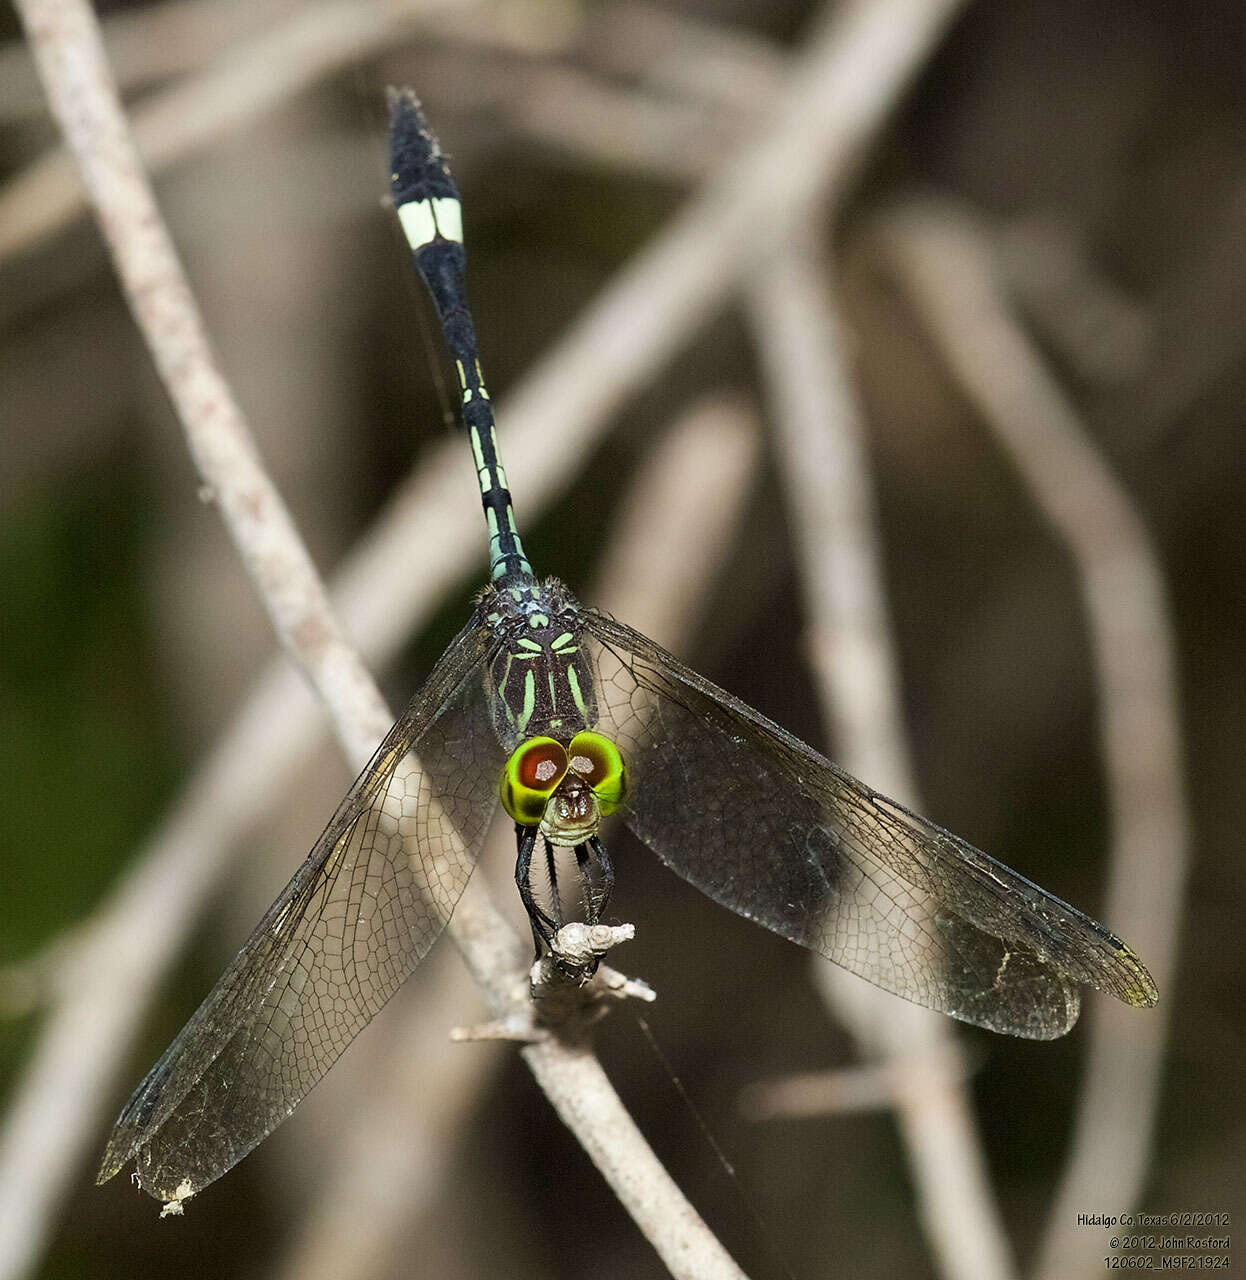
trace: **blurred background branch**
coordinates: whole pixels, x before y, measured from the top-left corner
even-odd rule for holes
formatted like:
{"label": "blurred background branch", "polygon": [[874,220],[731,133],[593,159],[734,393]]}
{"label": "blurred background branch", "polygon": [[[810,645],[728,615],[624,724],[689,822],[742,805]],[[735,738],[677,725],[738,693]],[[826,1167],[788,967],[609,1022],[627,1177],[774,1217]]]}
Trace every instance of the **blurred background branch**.
{"label": "blurred background branch", "polygon": [[[773,405],[777,454],[793,524],[808,618],[807,649],[823,718],[830,729],[828,752],[853,773],[919,812],[925,808],[918,794],[903,722],[897,660],[885,603],[886,587],[865,447],[863,413],[856,396],[847,355],[851,347],[838,316],[816,224],[810,222],[760,265],[751,293],[754,324]],[[861,983],[845,971],[815,960],[815,980],[863,1055],[908,1075],[891,1093],[915,1185],[921,1217],[939,1275],[956,1280],[990,1275],[1005,1280],[1015,1273],[987,1174],[962,1065],[958,1064],[949,1020]]]}
{"label": "blurred background branch", "polygon": [[[1068,549],[1079,583],[1094,664],[1111,844],[1104,915],[1145,954],[1160,990],[1171,990],[1188,873],[1189,821],[1185,806],[1174,652],[1166,587],[1148,535],[1128,494],[1106,467],[1072,406],[1007,305],[989,234],[953,204],[912,204],[887,215],[879,230],[898,275],[958,380],[1006,449],[1041,512]],[[1145,1020],[1123,1016],[1107,1000],[1095,1001],[1085,1077],[1079,1092],[1072,1153],[1049,1222],[1037,1273],[1045,1280],[1095,1274],[1102,1265],[1101,1252],[1077,1227],[1078,1207],[1099,1196],[1121,1204],[1136,1202],[1149,1158],[1166,1028],[1162,1007]]]}

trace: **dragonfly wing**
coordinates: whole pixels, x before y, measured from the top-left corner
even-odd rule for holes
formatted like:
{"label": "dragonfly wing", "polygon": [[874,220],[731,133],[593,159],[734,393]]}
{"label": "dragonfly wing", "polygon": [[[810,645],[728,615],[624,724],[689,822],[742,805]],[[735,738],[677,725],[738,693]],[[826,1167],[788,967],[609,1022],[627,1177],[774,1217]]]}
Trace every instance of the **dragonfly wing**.
{"label": "dragonfly wing", "polygon": [[586,630],[595,638],[600,722],[616,738],[629,772],[623,820],[667,865],[716,901],[909,1000],[997,1031],[1039,1040],[1062,1035],[1078,1018],[1080,983],[1089,983],[1132,1005],[1152,1005],[1158,997],[1151,976],[1130,949],[1102,926],[962,840],[873,791],[757,712],[692,671],[651,641],[606,616],[586,610]]}
{"label": "dragonfly wing", "polygon": [[486,629],[474,621],[453,642],[354,784],[309,855],[192,1018],[134,1094],[118,1118],[98,1178],[103,1182],[134,1157],[141,1186],[159,1200],[184,1199],[229,1170],[292,1111],[420,961],[443,929],[467,882],[494,810],[503,758],[491,726],[481,678],[494,646]]}

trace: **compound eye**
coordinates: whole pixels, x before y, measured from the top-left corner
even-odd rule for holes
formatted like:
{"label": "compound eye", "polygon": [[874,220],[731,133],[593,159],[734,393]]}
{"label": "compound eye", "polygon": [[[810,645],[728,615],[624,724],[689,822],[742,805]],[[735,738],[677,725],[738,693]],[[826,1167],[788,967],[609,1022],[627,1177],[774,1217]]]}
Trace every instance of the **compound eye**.
{"label": "compound eye", "polygon": [[508,759],[501,779],[499,791],[503,807],[513,820],[523,826],[534,826],[540,824],[548,799],[567,772],[568,758],[566,749],[554,739],[546,737],[534,737],[521,744]]}
{"label": "compound eye", "polygon": [[614,743],[602,735],[589,731],[583,731],[574,736],[567,750],[569,767],[587,783],[597,797],[602,815],[606,815],[614,811],[622,801],[625,790],[625,769],[621,754]]}

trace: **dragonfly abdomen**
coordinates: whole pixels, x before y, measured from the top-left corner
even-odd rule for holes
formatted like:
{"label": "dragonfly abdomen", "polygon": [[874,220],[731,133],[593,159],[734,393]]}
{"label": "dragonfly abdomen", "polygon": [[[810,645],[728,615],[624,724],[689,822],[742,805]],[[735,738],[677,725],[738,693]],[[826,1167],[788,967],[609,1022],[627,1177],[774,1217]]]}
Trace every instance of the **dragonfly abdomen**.
{"label": "dragonfly abdomen", "polygon": [[391,96],[392,167],[391,186],[395,207],[418,270],[432,296],[446,343],[455,363],[460,392],[460,415],[473,451],[489,533],[491,580],[534,580],[518,534],[507,479],[499,457],[490,398],[486,389],[477,349],[477,339],[467,303],[460,196],[436,140],[424,120],[418,102],[408,90]]}

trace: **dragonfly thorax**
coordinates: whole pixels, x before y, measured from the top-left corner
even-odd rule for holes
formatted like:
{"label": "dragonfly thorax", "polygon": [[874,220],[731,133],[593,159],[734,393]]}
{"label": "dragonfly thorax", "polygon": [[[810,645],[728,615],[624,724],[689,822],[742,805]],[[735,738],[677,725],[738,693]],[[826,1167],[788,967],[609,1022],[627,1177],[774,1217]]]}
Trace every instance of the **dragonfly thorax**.
{"label": "dragonfly thorax", "polygon": [[540,584],[532,580],[508,580],[487,589],[477,607],[498,642],[498,652],[490,662],[487,680],[491,717],[500,742],[509,751],[529,737],[550,735],[567,742],[576,733],[594,726],[597,716],[592,667],[582,641],[582,625],[578,604],[561,583],[552,579]]}

